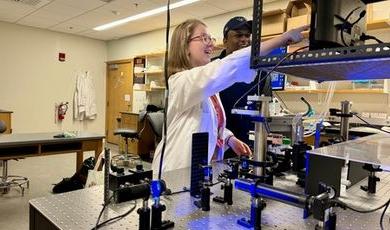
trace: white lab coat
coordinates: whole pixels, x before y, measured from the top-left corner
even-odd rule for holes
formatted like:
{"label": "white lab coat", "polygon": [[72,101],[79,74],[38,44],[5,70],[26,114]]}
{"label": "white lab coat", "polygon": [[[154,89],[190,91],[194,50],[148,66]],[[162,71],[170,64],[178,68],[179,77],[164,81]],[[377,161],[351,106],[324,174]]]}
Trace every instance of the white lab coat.
{"label": "white lab coat", "polygon": [[91,119],[95,119],[97,115],[95,88],[91,77],[88,71],[77,74],[76,87],[74,95],[74,119],[78,120]]}
{"label": "white lab coat", "polygon": [[[208,161],[211,161],[214,153],[218,135],[217,130],[218,123],[216,113],[210,97],[237,82],[252,82],[257,72],[250,69],[250,47],[237,51],[221,60],[216,60],[206,65],[177,73],[169,78],[169,101],[167,113],[167,141],[163,161],[163,171],[168,171],[191,166],[192,133],[200,132],[209,132]],[[152,167],[153,171],[158,174],[162,145],[162,140],[157,147],[154,156]],[[228,130],[224,128],[223,135],[225,140],[232,133]],[[223,159],[223,153],[219,152],[217,156],[217,160]]]}

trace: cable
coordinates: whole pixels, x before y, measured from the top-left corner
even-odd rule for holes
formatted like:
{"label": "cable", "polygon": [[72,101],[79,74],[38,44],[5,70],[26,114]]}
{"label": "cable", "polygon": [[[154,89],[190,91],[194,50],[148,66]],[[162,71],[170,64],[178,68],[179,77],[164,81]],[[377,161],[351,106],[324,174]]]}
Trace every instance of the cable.
{"label": "cable", "polygon": [[219,184],[223,182],[224,181],[218,181],[218,182],[211,184],[210,187],[212,187]]}
{"label": "cable", "polygon": [[304,46],[299,48],[293,52],[288,54],[279,61],[267,74],[264,78],[259,79],[259,81],[252,87],[248,90],[238,99],[237,100],[234,104],[232,108],[235,109],[237,104],[246,96],[254,89],[263,81],[268,78],[273,71],[288,58],[293,55],[297,53],[299,51],[307,48],[310,46]]}
{"label": "cable", "polygon": [[282,114],[284,112],[287,114],[293,115],[295,114],[291,112],[284,101],[283,100],[281,96],[275,91],[273,92],[278,101],[282,103],[281,107],[282,111],[281,109]]}
{"label": "cable", "polygon": [[389,133],[390,135],[390,132],[387,131],[376,127],[365,120],[359,116],[358,117],[357,113],[351,113],[370,127],[381,131],[387,133]]}
{"label": "cable", "polygon": [[374,40],[378,43],[380,44],[384,43],[383,41],[374,36],[363,33],[362,34],[360,38],[362,41],[370,40]]}
{"label": "cable", "polygon": [[368,210],[360,210],[355,208],[351,206],[348,206],[347,204],[340,200],[334,200],[333,202],[339,205],[340,205],[340,207],[349,209],[356,212],[361,213],[371,213],[381,209],[384,207],[388,206],[390,203],[390,198],[387,202],[380,206],[376,208]]}
{"label": "cable", "polygon": [[299,98],[308,106],[308,109],[306,113],[302,114],[302,117],[304,117],[310,114],[312,110],[312,108],[310,104],[309,105],[309,101],[308,103],[304,97]]}
{"label": "cable", "polygon": [[[346,17],[344,20],[341,16],[337,15],[334,15],[344,23],[341,24],[340,33],[341,38],[343,45],[344,43],[344,46],[348,47],[350,46],[346,44],[344,36],[344,30],[346,29],[347,23],[350,24],[352,24],[348,22],[349,19],[356,10],[360,9],[360,7],[357,7],[350,11],[350,12]],[[357,22],[358,21],[354,22],[357,23]],[[359,18],[358,20],[360,20]]]}
{"label": "cable", "polygon": [[386,211],[389,206],[390,202],[390,201],[389,201],[386,206],[381,215],[380,222],[380,224],[381,230],[384,230],[383,223],[383,219]]}
{"label": "cable", "polygon": [[111,200],[114,196],[114,194],[110,196],[107,202],[103,204],[103,206],[99,214],[95,227],[92,229],[95,230],[99,228],[99,226],[98,228],[100,220],[100,219],[105,209],[110,202]]}
{"label": "cable", "polygon": [[109,219],[95,226],[96,227],[92,230],[95,230],[111,222],[120,220],[121,219],[125,217],[131,213],[133,211],[134,211],[137,206],[136,201],[133,206],[130,210],[123,214]]}
{"label": "cable", "polygon": [[166,190],[164,194],[164,196],[169,196],[178,194],[187,192],[191,191],[186,187],[183,187],[183,190],[181,190],[173,192],[169,189]]}
{"label": "cable", "polygon": [[162,169],[163,161],[167,139],[167,120],[168,100],[169,93],[168,74],[168,55],[169,41],[170,21],[170,0],[167,0],[167,7],[166,38],[166,47],[164,61],[164,75],[166,87],[165,98],[164,114],[163,131],[164,135],[163,140],[162,152],[161,150],[159,169],[158,176],[158,180],[161,180]]}
{"label": "cable", "polygon": [[380,220],[380,224],[381,230],[383,230],[384,229],[383,224],[383,219],[386,211],[390,204],[390,198],[387,202],[380,206],[376,208],[368,210],[360,210],[353,207],[349,206],[345,203],[339,200],[333,200],[333,202],[337,204],[341,207],[345,209],[346,208],[359,213],[371,213],[381,209],[384,207],[385,207],[381,215]]}

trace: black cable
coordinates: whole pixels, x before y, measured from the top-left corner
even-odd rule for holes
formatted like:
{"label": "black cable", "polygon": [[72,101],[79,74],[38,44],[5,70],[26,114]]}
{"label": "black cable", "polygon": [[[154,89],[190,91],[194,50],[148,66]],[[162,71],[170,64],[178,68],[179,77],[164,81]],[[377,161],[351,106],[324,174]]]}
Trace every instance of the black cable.
{"label": "black cable", "polygon": [[167,189],[165,193],[164,192],[164,196],[169,196],[178,194],[187,192],[191,191],[186,187],[184,187],[183,190],[175,191],[176,192],[171,192],[171,190]]}
{"label": "black cable", "polygon": [[358,113],[351,113],[370,127],[381,131],[386,133],[390,133],[390,132],[386,131],[387,130],[383,130],[381,129],[376,127],[365,120],[358,115],[356,114]]}
{"label": "black cable", "polygon": [[[352,25],[348,20],[356,10],[360,9],[360,7],[357,7],[350,11],[350,12],[346,17],[344,20],[339,16],[337,15],[339,19],[343,21],[342,25],[341,23],[340,33],[341,39],[344,46],[349,47],[349,46],[350,45],[346,44],[344,36],[344,30],[350,26]],[[361,18],[358,19],[358,20],[354,22],[356,24]]]}
{"label": "black cable", "polygon": [[364,10],[360,12],[359,17],[355,22],[351,23],[351,25],[352,27],[362,19],[366,14],[366,10]]}
{"label": "black cable", "polygon": [[164,196],[168,196],[177,194],[187,192],[191,190],[189,189],[185,186],[182,188],[183,189],[178,191],[172,192],[171,189],[167,188],[163,193]]}
{"label": "black cable", "polygon": [[219,184],[223,182],[224,181],[218,181],[218,182],[211,184],[210,187],[212,187]]}
{"label": "black cable", "polygon": [[111,218],[101,223],[96,226],[95,226],[94,230],[99,228],[111,222],[120,220],[121,219],[125,217],[135,210],[135,208],[138,206],[136,205],[138,204],[134,203],[133,207],[125,213],[121,215]]}
{"label": "black cable", "polygon": [[264,78],[258,80],[257,84],[256,84],[244,93],[234,104],[232,108],[235,109],[237,104],[246,96],[254,89],[263,81],[268,78],[273,71],[288,58],[293,55],[297,53],[299,51],[307,48],[310,46],[304,46],[299,48],[293,52],[288,54],[279,61],[267,74]]}
{"label": "black cable", "polygon": [[344,23],[347,22],[348,22],[349,19],[356,10],[360,9],[360,7],[357,7],[352,10],[350,12],[346,17]]}
{"label": "black cable", "polygon": [[384,230],[383,223],[383,219],[386,211],[389,206],[390,202],[390,200],[385,207],[385,208],[382,213],[381,216],[380,220],[380,224],[381,230]]}
{"label": "black cable", "polygon": [[349,47],[348,43],[347,45],[344,37],[344,28],[342,25],[342,29],[340,31],[341,39],[344,46]]}
{"label": "black cable", "polygon": [[166,145],[167,137],[167,120],[168,100],[169,93],[168,74],[168,57],[169,41],[170,21],[170,0],[167,0],[167,7],[166,38],[166,47],[164,61],[164,75],[166,87],[165,98],[164,114],[163,131],[164,135],[163,140],[163,144],[160,157],[159,171],[158,174],[158,180],[162,180],[161,179],[163,160]]}
{"label": "black cable", "polygon": [[100,221],[100,219],[101,217],[106,207],[107,207],[111,200],[114,196],[114,194],[110,196],[107,202],[104,203],[102,208],[99,214],[95,227],[92,229],[95,230],[99,228],[98,226]]}
{"label": "black cable", "polygon": [[333,200],[333,202],[339,205],[340,205],[341,208],[346,208],[359,213],[371,213],[381,209],[384,207],[388,206],[390,202],[390,198],[387,202],[380,206],[376,208],[368,210],[360,210],[348,205],[342,201],[338,200]]}
{"label": "black cable", "polygon": [[312,110],[312,108],[309,102],[308,103],[304,97],[299,98],[308,106],[307,112],[302,115],[302,117],[304,117],[308,115],[309,115]]}
{"label": "black cable", "polygon": [[363,41],[370,40],[374,40],[378,43],[380,44],[384,43],[383,41],[374,36],[363,33],[362,32],[362,36],[359,38]]}

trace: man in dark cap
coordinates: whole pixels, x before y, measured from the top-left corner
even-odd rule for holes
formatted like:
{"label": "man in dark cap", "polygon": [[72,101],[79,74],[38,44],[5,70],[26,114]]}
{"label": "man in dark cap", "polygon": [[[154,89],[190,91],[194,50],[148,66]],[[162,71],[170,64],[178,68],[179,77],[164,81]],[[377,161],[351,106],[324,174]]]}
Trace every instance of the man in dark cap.
{"label": "man in dark cap", "polygon": [[218,58],[222,58],[231,53],[242,48],[249,46],[251,42],[251,35],[252,21],[247,21],[246,18],[239,16],[231,18],[224,27],[223,32],[224,37],[223,41],[225,48],[225,49]]}
{"label": "man in dark cap", "polygon": [[[241,96],[258,82],[258,77],[256,77],[255,81],[249,84],[243,83],[236,83],[219,93],[226,115],[226,127],[233,132],[238,139],[251,146],[248,133],[250,130],[254,130],[254,124],[246,117],[240,115],[230,114],[234,104]],[[225,48],[217,58],[221,59],[235,51],[248,46],[251,44],[251,35],[252,21],[248,21],[245,17],[238,16],[230,19],[224,27],[223,32],[224,37],[223,42]],[[230,149],[225,152],[225,158],[235,157],[237,155]],[[246,105],[246,96],[241,102],[236,105],[240,107]],[[250,94],[257,93],[257,86]]]}

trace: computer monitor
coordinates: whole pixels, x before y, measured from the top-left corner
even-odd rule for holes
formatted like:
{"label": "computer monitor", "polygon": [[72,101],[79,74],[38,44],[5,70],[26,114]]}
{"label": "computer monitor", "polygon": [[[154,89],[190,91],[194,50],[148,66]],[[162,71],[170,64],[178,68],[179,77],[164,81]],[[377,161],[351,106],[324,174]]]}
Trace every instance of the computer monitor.
{"label": "computer monitor", "polygon": [[[272,90],[273,91],[280,91],[285,89],[286,76],[283,74],[276,72],[272,72],[270,75],[270,82]],[[281,48],[274,49],[270,54],[270,55],[285,54],[287,51],[287,47],[279,47]]]}
{"label": "computer monitor", "polygon": [[280,91],[285,89],[285,85],[286,77],[284,74],[282,74],[275,72],[276,73],[271,73],[271,85],[272,91]]}

